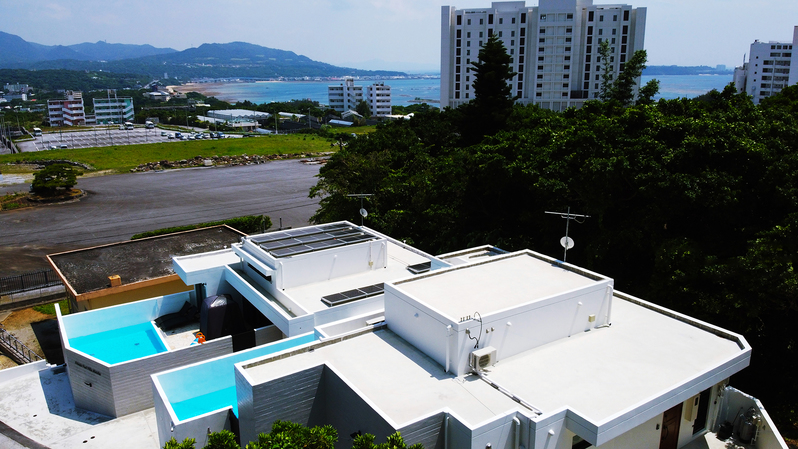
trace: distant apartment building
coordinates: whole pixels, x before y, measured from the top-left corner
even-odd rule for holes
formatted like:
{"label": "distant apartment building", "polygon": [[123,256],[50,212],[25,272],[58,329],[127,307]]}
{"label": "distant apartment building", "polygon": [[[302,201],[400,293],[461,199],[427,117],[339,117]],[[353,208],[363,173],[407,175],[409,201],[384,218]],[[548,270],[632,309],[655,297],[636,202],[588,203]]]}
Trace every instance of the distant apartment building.
{"label": "distant apartment building", "polygon": [[644,48],[646,8],[634,8],[627,4],[594,5],[592,0],[540,0],[539,6],[527,6],[525,1],[493,2],[490,8],[461,9],[451,6],[442,6],[441,37],[441,107],[458,107],[474,98],[472,63],[478,60],[479,51],[490,35],[496,34],[503,42],[511,58],[512,68],[517,73],[510,82],[513,93],[521,104],[536,104],[546,109],[563,110],[569,107],[580,107],[586,100],[599,98],[602,68],[598,53],[600,43],[607,41],[610,46],[610,62],[615,76],[624,70],[624,65],[636,51]]}
{"label": "distant apartment building", "polygon": [[16,84],[6,83],[4,86],[4,90],[10,93],[14,94],[18,94],[22,93],[27,94],[31,88],[26,84],[22,84],[14,83]]}
{"label": "distant apartment building", "polygon": [[134,111],[133,99],[130,97],[116,97],[115,92],[111,91],[106,98],[94,98],[93,102],[96,119],[96,124],[108,124],[115,123],[120,124],[129,121],[133,121],[135,116]]}
{"label": "distant apartment building", "polygon": [[77,126],[86,124],[84,104],[81,92],[65,91],[65,95],[63,99],[56,99],[48,100],[48,117],[51,126]]}
{"label": "distant apartment building", "polygon": [[793,34],[793,40],[784,42],[761,42],[757,40],[751,44],[748,62],[735,69],[734,82],[739,92],[744,92],[751,96],[755,104],[759,104],[762,99],[769,97],[778,93],[787,86],[798,84],[798,56],[794,56],[793,47],[798,48],[798,26],[795,26]]}
{"label": "distant apartment building", "polygon": [[364,86],[359,86],[354,84],[354,79],[350,78],[346,78],[343,83],[338,85],[328,86],[328,100],[330,107],[339,112],[343,112],[356,109],[358,104],[362,101],[366,101],[370,108],[373,117],[383,117],[391,114],[392,109],[391,96],[391,87],[379,82],[366,87],[364,96]]}

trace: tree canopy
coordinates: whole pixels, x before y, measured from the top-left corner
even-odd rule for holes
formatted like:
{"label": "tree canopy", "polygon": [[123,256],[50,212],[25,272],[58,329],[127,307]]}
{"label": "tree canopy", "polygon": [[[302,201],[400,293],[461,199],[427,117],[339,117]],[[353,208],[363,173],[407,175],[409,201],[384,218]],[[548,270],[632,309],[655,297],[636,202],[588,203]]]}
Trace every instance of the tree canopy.
{"label": "tree canopy", "polygon": [[[744,334],[754,348],[753,365],[736,376],[736,384],[763,400],[784,429],[797,422],[795,400],[798,395],[798,335],[788,330],[798,317],[798,275],[795,271],[798,245],[798,104],[795,86],[757,107],[731,85],[721,92],[713,91],[700,101],[685,99],[667,100],[624,107],[619,103],[589,101],[581,108],[558,113],[531,106],[515,106],[499,131],[471,145],[463,141],[462,109],[416,115],[413,119],[379,126],[377,132],[351,142],[324,165],[311,195],[322,199],[313,220],[318,223],[340,220],[358,221],[359,202],[345,196],[350,193],[370,192],[366,225],[434,254],[490,243],[507,250],[531,249],[557,257],[562,252],[558,242],[563,232],[561,220],[553,220],[543,211],[571,209],[593,217],[570,231],[578,245],[570,251],[568,261],[614,278],[618,289]],[[765,385],[754,380],[765,373],[773,380]]]}
{"label": "tree canopy", "polygon": [[31,186],[31,190],[38,195],[43,196],[52,196],[67,193],[77,184],[77,177],[83,173],[73,166],[66,164],[52,164],[35,173]]}

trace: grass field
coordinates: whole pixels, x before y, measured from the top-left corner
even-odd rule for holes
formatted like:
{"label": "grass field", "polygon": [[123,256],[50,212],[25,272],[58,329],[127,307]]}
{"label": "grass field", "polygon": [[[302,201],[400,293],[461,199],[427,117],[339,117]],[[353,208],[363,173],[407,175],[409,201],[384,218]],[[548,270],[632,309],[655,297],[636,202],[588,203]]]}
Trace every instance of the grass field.
{"label": "grass field", "polygon": [[[144,163],[165,160],[173,161],[193,158],[197,156],[211,157],[216,156],[289,154],[300,153],[312,153],[332,151],[331,140],[313,135],[280,135],[259,137],[215,140],[187,141],[77,149],[60,149],[10,155],[0,155],[0,164],[19,161],[62,159],[88,164],[98,170],[111,170],[118,173],[126,172]],[[0,167],[0,171],[4,171],[6,167]]]}

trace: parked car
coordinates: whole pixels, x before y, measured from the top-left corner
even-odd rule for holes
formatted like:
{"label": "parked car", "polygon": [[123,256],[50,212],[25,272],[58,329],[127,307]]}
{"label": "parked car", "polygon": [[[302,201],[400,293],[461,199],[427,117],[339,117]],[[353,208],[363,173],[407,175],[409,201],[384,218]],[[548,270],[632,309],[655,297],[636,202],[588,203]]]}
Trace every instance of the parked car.
{"label": "parked car", "polygon": [[162,136],[166,136],[169,134],[165,131],[162,131],[160,135]]}

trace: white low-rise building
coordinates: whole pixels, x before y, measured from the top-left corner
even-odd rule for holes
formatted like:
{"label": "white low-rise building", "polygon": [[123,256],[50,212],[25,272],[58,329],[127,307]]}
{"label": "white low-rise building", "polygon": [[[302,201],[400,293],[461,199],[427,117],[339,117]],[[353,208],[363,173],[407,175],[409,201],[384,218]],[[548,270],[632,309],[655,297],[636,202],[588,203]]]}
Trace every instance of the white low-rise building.
{"label": "white low-rise building", "polygon": [[84,103],[81,92],[73,91],[66,91],[63,99],[56,99],[48,100],[48,117],[51,126],[78,126],[86,124]]}
{"label": "white low-rise building", "polygon": [[377,117],[384,117],[390,115],[392,111],[391,87],[382,82],[375,83],[365,87],[365,94],[364,91],[364,86],[355,85],[354,79],[347,78],[339,85],[328,86],[328,101],[331,108],[339,112],[344,112],[350,110],[355,110],[361,101],[366,101],[369,106],[372,116]]}
{"label": "white low-rise building", "polygon": [[134,106],[132,97],[118,97],[115,90],[109,90],[106,97],[93,98],[93,105],[97,124],[113,124],[111,123],[121,124],[127,122],[133,122],[135,118]]}
{"label": "white low-rise building", "polygon": [[759,104],[762,99],[769,97],[778,93],[785,87],[798,84],[798,55],[795,55],[794,49],[798,51],[798,25],[793,30],[793,41],[781,41],[761,42],[757,40],[750,46],[749,61],[742,66],[735,69],[734,82],[739,92],[744,92],[751,96],[755,104]]}
{"label": "white low-rise building", "polygon": [[[533,449],[613,448],[690,449],[710,447],[716,433],[761,449],[787,449],[760,401],[729,387],[729,378],[750,364],[751,348],[742,336],[619,292],[612,279],[528,250],[509,253],[488,245],[435,257],[363,226],[340,222],[249,236],[223,250],[172,258],[175,272],[193,291],[58,318],[72,394],[79,406],[119,417],[154,405],[160,446],[171,438],[204,440],[210,431],[236,430],[243,444],[270,430],[273,421],[286,420],[309,426],[333,424],[343,446],[349,447],[348,435],[371,433],[381,440],[399,430],[408,444],[421,443],[428,449],[494,448]],[[200,340],[196,330],[231,322],[225,311],[254,322],[242,332]],[[165,322],[185,318],[178,328],[167,332]],[[224,294],[226,310],[213,306]],[[200,322],[190,319],[197,310],[202,309]]]}

